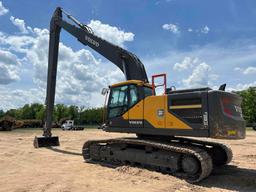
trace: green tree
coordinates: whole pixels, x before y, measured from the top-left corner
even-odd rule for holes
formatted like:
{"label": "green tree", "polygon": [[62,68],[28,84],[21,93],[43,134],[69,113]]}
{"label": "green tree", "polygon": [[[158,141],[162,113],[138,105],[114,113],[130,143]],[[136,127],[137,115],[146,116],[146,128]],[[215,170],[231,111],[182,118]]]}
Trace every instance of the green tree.
{"label": "green tree", "polygon": [[0,118],[2,118],[5,114],[3,110],[0,110]]}
{"label": "green tree", "polygon": [[29,104],[26,104],[26,106],[25,104],[21,110],[21,118],[24,119],[33,119],[33,113],[31,109]]}
{"label": "green tree", "polygon": [[42,109],[44,109],[44,105],[37,103],[32,104],[30,106],[32,115],[32,119],[36,119],[36,114]]}
{"label": "green tree", "polygon": [[63,104],[56,104],[54,108],[54,117],[55,121],[58,121],[63,118],[68,117],[70,116],[69,112],[68,107],[67,107]]}
{"label": "green tree", "polygon": [[102,120],[103,108],[88,108],[90,109],[86,109],[82,112],[81,113],[81,124],[98,124],[102,123]]}
{"label": "green tree", "polygon": [[44,121],[45,117],[45,107],[44,106],[38,110],[35,115],[36,117],[36,119]]}
{"label": "green tree", "polygon": [[79,117],[79,108],[76,106],[72,105],[68,107],[68,110],[69,118],[75,120],[76,125],[77,124]]}
{"label": "green tree", "polygon": [[9,109],[11,110],[6,111],[5,115],[6,115],[16,118],[17,114],[16,116],[17,110],[13,109]]}
{"label": "green tree", "polygon": [[256,122],[256,87],[250,87],[249,89],[242,91],[238,92],[243,99],[242,104],[242,109],[245,120],[249,123]]}

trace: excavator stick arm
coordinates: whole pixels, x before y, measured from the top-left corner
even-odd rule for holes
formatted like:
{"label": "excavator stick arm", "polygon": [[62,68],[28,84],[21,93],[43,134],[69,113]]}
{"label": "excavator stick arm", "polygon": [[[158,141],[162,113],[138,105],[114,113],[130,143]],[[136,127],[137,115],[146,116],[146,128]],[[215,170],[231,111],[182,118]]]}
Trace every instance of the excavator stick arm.
{"label": "excavator stick arm", "polygon": [[56,25],[56,18],[62,18],[62,12],[60,8],[57,8],[55,11],[50,23],[50,37],[49,42],[48,63],[47,88],[46,97],[46,121],[43,130],[43,136],[36,136],[34,139],[34,147],[37,148],[42,147],[59,146],[59,138],[56,136],[52,136],[51,130],[52,126],[52,115],[54,106],[55,94],[56,81],[57,71],[57,64],[59,48],[59,42],[61,27],[58,25]]}

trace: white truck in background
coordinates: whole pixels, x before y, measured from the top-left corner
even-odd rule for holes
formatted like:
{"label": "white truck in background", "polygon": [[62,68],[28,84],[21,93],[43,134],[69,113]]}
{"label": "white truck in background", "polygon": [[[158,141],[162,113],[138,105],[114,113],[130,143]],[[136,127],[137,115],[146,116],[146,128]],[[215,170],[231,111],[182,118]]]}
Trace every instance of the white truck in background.
{"label": "white truck in background", "polygon": [[73,130],[74,126],[74,120],[66,120],[61,126],[62,130]]}
{"label": "white truck in background", "polygon": [[84,126],[80,126],[76,125],[75,127],[74,122],[74,120],[66,120],[61,126],[62,130],[65,130],[63,131],[68,130],[84,130]]}

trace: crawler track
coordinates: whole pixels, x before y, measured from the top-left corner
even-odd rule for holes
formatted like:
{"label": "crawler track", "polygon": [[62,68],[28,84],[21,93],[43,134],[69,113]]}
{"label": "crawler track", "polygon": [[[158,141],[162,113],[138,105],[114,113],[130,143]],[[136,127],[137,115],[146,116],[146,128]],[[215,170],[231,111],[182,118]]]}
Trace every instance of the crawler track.
{"label": "crawler track", "polygon": [[203,148],[211,155],[213,162],[214,165],[219,166],[225,165],[231,162],[233,157],[233,154],[231,148],[228,146],[220,143],[209,141],[205,141],[187,138],[174,138],[174,142],[176,139],[176,141],[189,145],[197,146]]}
{"label": "crawler track", "polygon": [[95,140],[85,142],[83,149],[83,156],[86,161],[92,161],[101,162],[109,164],[122,165],[129,164],[136,165],[156,170],[162,172],[171,174],[178,177],[183,178],[192,183],[198,182],[210,175],[213,165],[211,156],[203,146],[204,145],[189,145],[188,141],[178,142],[162,141],[133,138],[117,138],[119,139]]}

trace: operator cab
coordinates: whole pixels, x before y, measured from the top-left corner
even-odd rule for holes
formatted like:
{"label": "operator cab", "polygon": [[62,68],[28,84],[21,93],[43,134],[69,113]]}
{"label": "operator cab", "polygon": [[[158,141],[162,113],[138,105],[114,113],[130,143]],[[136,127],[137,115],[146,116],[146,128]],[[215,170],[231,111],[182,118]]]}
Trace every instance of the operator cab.
{"label": "operator cab", "polygon": [[[133,129],[140,128],[144,127],[145,122],[143,118],[146,112],[144,108],[144,102],[145,98],[149,96],[156,95],[155,88],[160,86],[164,86],[164,90],[166,89],[166,74],[160,74],[152,76],[152,84],[147,83],[141,80],[130,80],[109,86],[109,89],[103,89],[102,92],[103,95],[106,95],[105,102],[105,108],[103,116],[103,120],[104,124],[100,127],[107,131],[110,127],[112,131],[116,128],[129,128]],[[159,85],[155,85],[155,79],[160,77],[164,77],[164,83]],[[166,91],[164,91],[165,95]]]}
{"label": "operator cab", "polygon": [[142,81],[136,80],[129,80],[131,81],[127,81],[116,84],[110,86],[110,90],[107,108],[108,109],[107,114],[107,119],[115,118],[116,117],[121,116],[140,101],[146,97],[152,95],[152,86],[149,84]]}

